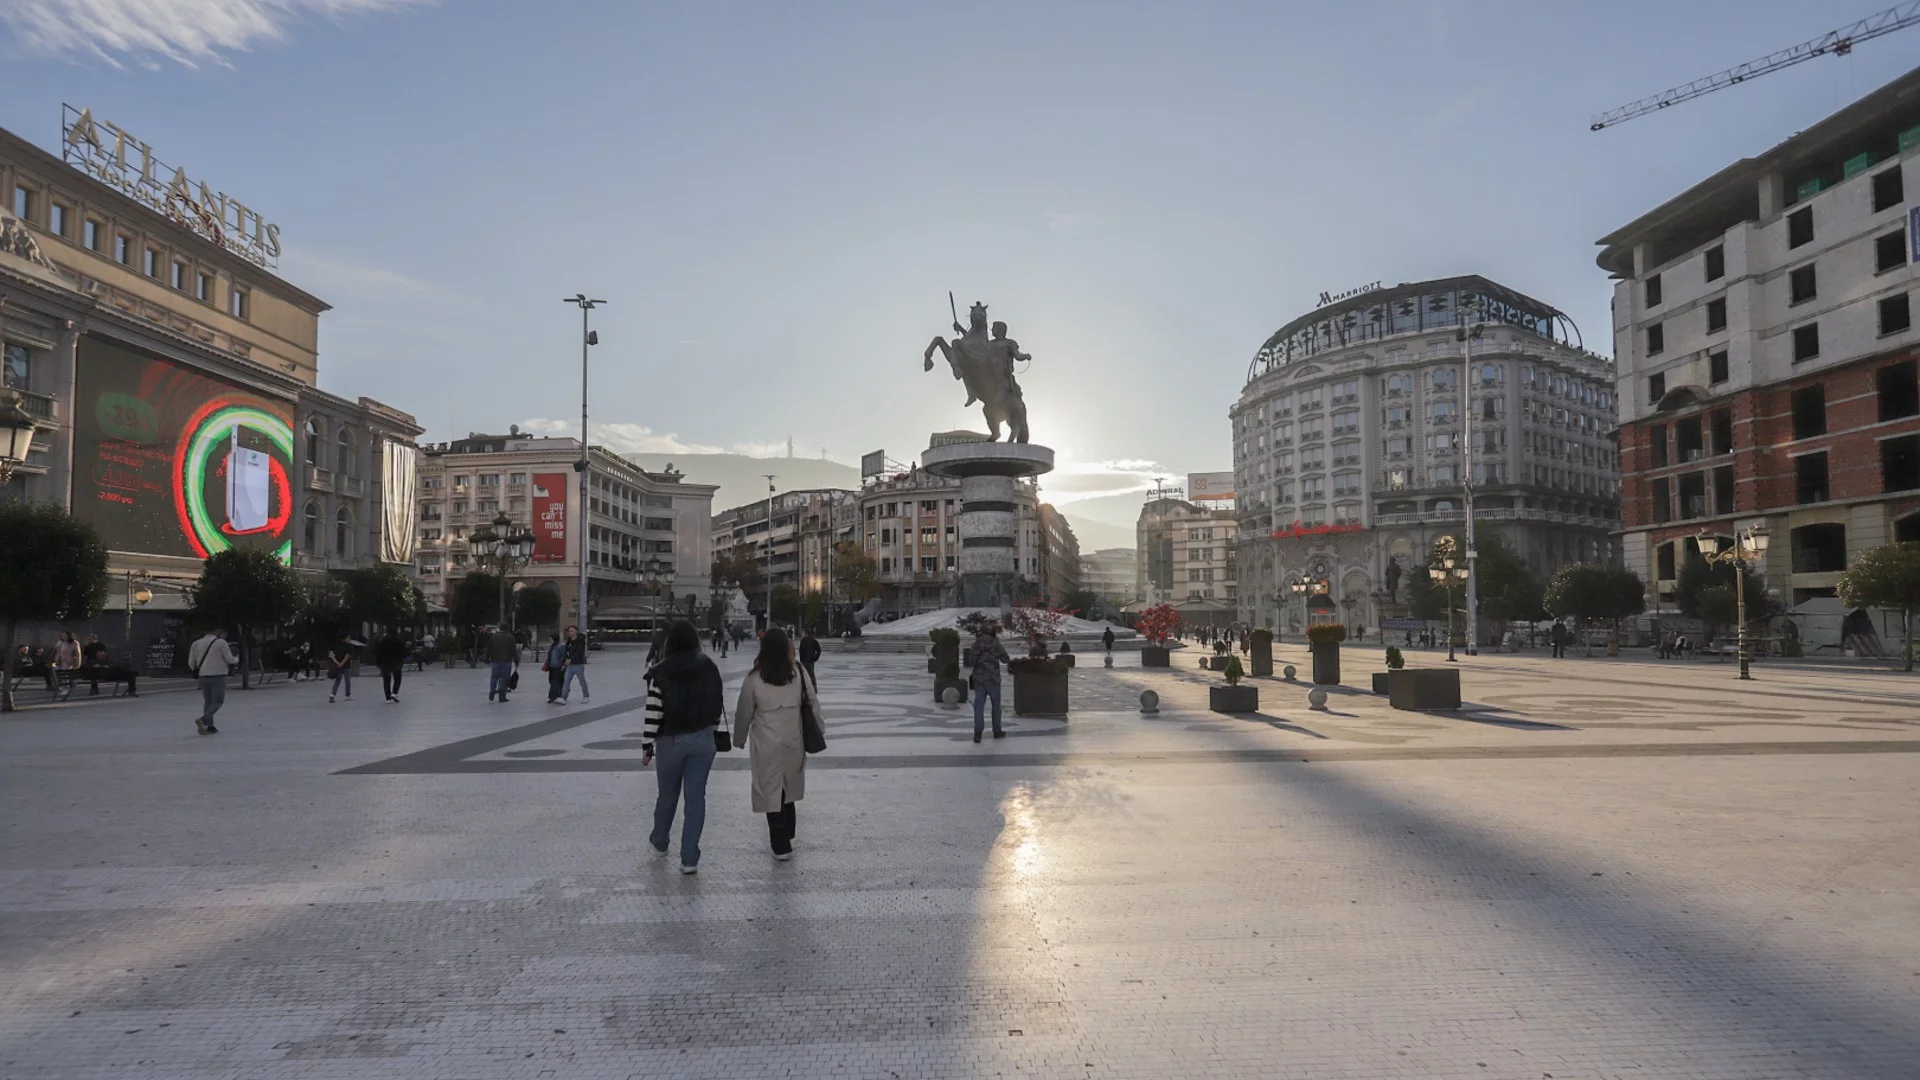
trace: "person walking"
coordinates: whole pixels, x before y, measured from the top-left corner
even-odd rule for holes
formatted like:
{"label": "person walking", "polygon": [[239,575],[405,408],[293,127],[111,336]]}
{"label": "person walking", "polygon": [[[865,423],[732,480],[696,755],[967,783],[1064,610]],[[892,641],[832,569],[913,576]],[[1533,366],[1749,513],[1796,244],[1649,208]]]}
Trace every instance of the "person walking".
{"label": "person walking", "polygon": [[374,657],[380,673],[384,699],[397,704],[408,648],[396,631],[388,630],[374,647]]}
{"label": "person walking", "polygon": [[549,695],[547,700],[548,704],[560,704],[566,669],[566,650],[559,631],[551,631],[543,660],[542,669],[547,675]]}
{"label": "person walking", "polygon": [[658,856],[667,856],[675,812],[684,798],[685,812],[681,837],[681,872],[689,875],[697,872],[706,807],[707,781],[717,753],[716,734],[724,712],[724,685],[716,664],[700,650],[698,633],[689,621],[677,620],[666,630],[660,660],[646,674],[648,688],[642,738],[642,766],[658,762],[658,789],[649,846]]}
{"label": "person walking", "polygon": [[203,703],[202,715],[196,720],[196,728],[199,734],[214,734],[219,732],[213,719],[224,703],[226,683],[230,670],[236,661],[233,652],[225,640],[225,629],[215,628],[209,630],[189,648],[189,666],[198,681]]}
{"label": "person walking", "polygon": [[1005,737],[1002,724],[1001,683],[1002,665],[1010,660],[1009,654],[997,638],[998,626],[989,623],[978,632],[970,650],[972,667],[970,677],[974,708],[973,743],[982,742],[985,720],[985,707],[988,696],[992,698],[992,727],[994,739]]}
{"label": "person walking", "polygon": [[795,804],[804,797],[806,755],[802,715],[803,698],[813,710],[816,720],[822,720],[817,690],[810,672],[795,664],[793,647],[787,633],[775,627],[764,634],[758,654],[741,687],[734,716],[734,743],[748,749],[751,774],[751,803],[753,811],[767,816],[772,851],[777,861],[791,858],[797,825]]}
{"label": "person walking", "polygon": [[345,695],[350,701],[353,652],[350,635],[343,634],[337,643],[331,646],[327,655],[330,680],[329,702],[333,703],[344,687]]}
{"label": "person walking", "polygon": [[1103,632],[1101,639],[1104,650],[1107,654],[1111,655],[1115,641],[1115,634],[1110,624]]}
{"label": "person walking", "polygon": [[1564,625],[1556,620],[1550,631],[1550,639],[1552,647],[1551,657],[1557,659],[1564,657],[1567,635],[1567,631]]}
{"label": "person walking", "polygon": [[590,690],[584,670],[587,662],[587,641],[580,633],[578,627],[569,625],[566,630],[566,639],[564,644],[565,664],[565,677],[562,688],[561,699],[564,704],[570,697],[571,684],[577,679],[582,688],[582,703],[590,702]]}
{"label": "person walking", "polygon": [[64,684],[64,692],[57,696],[61,700],[71,697],[76,679],[82,663],[82,650],[72,631],[62,631],[54,653],[54,664],[55,686],[57,690]]}
{"label": "person walking", "polygon": [[821,645],[810,628],[803,635],[798,646],[798,659],[806,670],[809,680],[816,683],[815,666],[822,653]]}
{"label": "person walking", "polygon": [[518,663],[518,646],[512,634],[504,626],[494,626],[490,635],[486,636],[484,648],[489,664],[489,700],[507,701],[511,682]]}

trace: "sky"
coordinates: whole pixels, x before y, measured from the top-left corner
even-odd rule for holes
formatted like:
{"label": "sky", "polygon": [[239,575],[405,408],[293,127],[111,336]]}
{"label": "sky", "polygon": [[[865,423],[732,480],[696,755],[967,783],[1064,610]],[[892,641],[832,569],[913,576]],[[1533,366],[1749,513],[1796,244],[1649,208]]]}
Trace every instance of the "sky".
{"label": "sky", "polygon": [[1565,310],[1593,349],[1609,353],[1609,281],[1594,264],[1595,240],[1730,163],[1768,147],[1920,62],[1920,26],[1595,134],[1593,114],[1804,40],[1870,13],[1889,0],[1676,2],[1082,3],[691,3],[452,0],[0,0],[0,126],[57,151],[62,102],[90,108],[282,227],[281,276],[334,305],[321,324],[321,386],[414,412],[433,440],[502,429],[578,430],[580,312],[562,297],[595,296],[591,402],[595,440],[626,451],[824,454],[847,463],[876,448],[909,462],[934,431],[984,426],[946,370],[920,370],[930,336],[948,332],[948,299],[985,302],[1035,360],[1022,377],[1035,441],[1055,448],[1060,465],[1042,484],[1056,504],[1132,505],[1156,477],[1232,468],[1227,413],[1263,340],[1330,290],[1478,272]]}

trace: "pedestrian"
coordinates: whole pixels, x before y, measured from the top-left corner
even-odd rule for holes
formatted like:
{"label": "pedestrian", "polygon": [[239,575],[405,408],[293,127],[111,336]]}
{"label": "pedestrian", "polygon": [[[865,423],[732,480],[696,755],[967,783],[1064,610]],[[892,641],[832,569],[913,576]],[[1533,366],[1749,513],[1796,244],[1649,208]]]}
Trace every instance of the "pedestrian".
{"label": "pedestrian", "polygon": [[549,694],[547,704],[560,704],[566,669],[566,648],[561,638],[559,630],[551,631],[541,669],[547,674]]}
{"label": "pedestrian", "polygon": [[64,694],[60,695],[61,699],[70,698],[74,687],[74,682],[82,662],[82,657],[80,645],[71,631],[62,631],[54,652],[55,687],[64,684]]}
{"label": "pedestrian", "polygon": [[970,650],[972,665],[969,683],[973,690],[974,718],[973,742],[980,743],[983,736],[986,700],[990,696],[992,700],[992,722],[993,738],[1003,738],[1001,694],[1001,665],[1011,659],[999,640],[997,624],[986,623],[977,634]]}
{"label": "pedestrian", "polygon": [[214,722],[215,716],[224,703],[226,683],[230,670],[236,661],[233,652],[225,640],[225,629],[215,628],[209,630],[189,648],[189,666],[194,672],[200,687],[203,704],[202,714],[196,721],[196,728],[199,734],[216,734],[218,730]]}
{"label": "pedestrian", "polygon": [[351,700],[351,686],[353,651],[350,635],[344,634],[327,652],[328,670],[330,679],[329,702],[333,703],[344,688],[345,697]]}
{"label": "pedestrian", "polygon": [[681,838],[681,872],[689,875],[697,872],[706,807],[706,784],[717,753],[718,725],[724,715],[724,687],[717,665],[699,649],[698,634],[691,623],[678,619],[665,632],[660,661],[647,672],[647,701],[643,724],[642,763],[648,766],[658,759],[658,790],[649,845],[656,855],[667,856],[674,816],[683,799],[685,807]]}
{"label": "pedestrian", "polygon": [[518,646],[513,636],[504,626],[495,626],[485,640],[484,650],[489,662],[489,700],[507,701],[518,662]]}
{"label": "pedestrian", "polygon": [[812,709],[815,721],[822,721],[817,690],[811,673],[796,665],[791,640],[784,631],[774,627],[762,637],[760,651],[742,685],[736,705],[733,734],[735,745],[748,748],[751,776],[751,804],[754,812],[766,814],[772,851],[777,861],[791,858],[797,825],[796,803],[804,797],[806,755],[802,714],[803,702]]}
{"label": "pedestrian", "polygon": [[582,688],[583,703],[590,702],[590,690],[584,669],[587,662],[587,640],[580,633],[576,624],[566,627],[566,639],[564,644],[565,676],[562,688],[561,699],[564,704],[570,697],[571,684],[577,679]]}
{"label": "pedestrian", "polygon": [[374,647],[374,657],[380,673],[384,699],[397,704],[408,648],[396,631],[389,629]]}
{"label": "pedestrian", "polygon": [[1564,657],[1568,633],[1566,628],[1560,621],[1556,620],[1551,629],[1550,636],[1552,647],[1552,657],[1557,659]]}
{"label": "pedestrian", "polygon": [[1105,652],[1111,655],[1116,638],[1113,629],[1110,624],[1103,632],[1101,639]]}
{"label": "pedestrian", "polygon": [[801,664],[805,667],[809,680],[816,683],[815,667],[823,648],[810,628],[803,634],[798,647],[798,657]]}
{"label": "pedestrian", "polygon": [[89,635],[81,650],[81,668],[86,671],[90,682],[90,696],[97,696],[99,683],[108,666],[107,657],[107,648],[99,639],[97,635]]}

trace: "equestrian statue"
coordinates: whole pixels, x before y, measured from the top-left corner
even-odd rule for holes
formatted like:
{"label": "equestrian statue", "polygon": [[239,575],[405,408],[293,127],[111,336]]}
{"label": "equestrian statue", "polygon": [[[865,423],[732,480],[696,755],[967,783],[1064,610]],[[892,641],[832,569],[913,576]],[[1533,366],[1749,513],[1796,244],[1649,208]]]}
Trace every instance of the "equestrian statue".
{"label": "equestrian statue", "polygon": [[993,441],[999,441],[1002,423],[1008,426],[1007,442],[1028,443],[1027,409],[1013,370],[1016,361],[1030,361],[1032,356],[1019,350],[1018,342],[1008,337],[1005,322],[988,323],[986,305],[976,302],[971,306],[969,327],[960,326],[950,293],[950,308],[954,317],[953,328],[957,336],[952,342],[936,335],[925,350],[923,370],[931,371],[936,350],[946,358],[955,379],[962,381],[968,391],[967,406],[981,402]]}

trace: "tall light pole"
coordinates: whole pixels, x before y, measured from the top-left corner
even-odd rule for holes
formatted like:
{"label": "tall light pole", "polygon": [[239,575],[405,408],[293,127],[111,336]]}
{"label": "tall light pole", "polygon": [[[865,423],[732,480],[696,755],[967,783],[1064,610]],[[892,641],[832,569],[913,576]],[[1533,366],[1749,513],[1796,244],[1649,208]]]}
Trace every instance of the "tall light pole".
{"label": "tall light pole", "polygon": [[1444,589],[1443,598],[1447,606],[1448,618],[1447,640],[1448,644],[1448,662],[1457,662],[1453,644],[1454,612],[1453,593],[1457,586],[1465,582],[1471,591],[1470,567],[1456,566],[1455,548],[1449,537],[1443,537],[1435,545],[1427,571],[1432,580]]}
{"label": "tall light pole", "polygon": [[1744,583],[1746,567],[1762,562],[1769,545],[1769,533],[1763,521],[1737,532],[1725,551],[1720,550],[1721,539],[1702,533],[1695,539],[1703,558],[1710,564],[1719,563],[1733,565],[1735,572],[1738,630],[1739,680],[1750,680],[1750,642],[1745,614]]}
{"label": "tall light pole", "polygon": [[588,328],[590,311],[606,301],[589,298],[582,293],[570,298],[563,298],[563,302],[579,305],[582,316],[582,389],[580,443],[580,457],[574,466],[579,475],[577,519],[572,524],[579,536],[578,616],[577,620],[582,634],[591,639],[588,599],[589,474],[588,411],[588,349],[598,343],[597,333]]}
{"label": "tall light pole", "polygon": [[489,525],[483,525],[468,536],[468,542],[477,561],[492,560],[497,566],[500,578],[499,599],[499,625],[518,628],[510,618],[507,601],[509,576],[530,559],[536,540],[535,536],[524,527],[515,532],[515,524],[506,512],[501,511]]}
{"label": "tall light pole", "polygon": [[[1463,348],[1463,384],[1460,395],[1463,411],[1463,485],[1466,594],[1465,598],[1467,630],[1466,651],[1468,655],[1477,655],[1477,576],[1474,571],[1477,557],[1475,541],[1474,506],[1473,452],[1474,383],[1472,367],[1472,344],[1483,333],[1483,323],[1479,321],[1480,304],[1477,298],[1463,306],[1460,325],[1455,333]],[[1452,647],[1450,631],[1449,636],[1450,660]]]}
{"label": "tall light pole", "polygon": [[767,504],[766,569],[764,575],[765,605],[766,628],[771,629],[774,624],[772,617],[771,599],[773,588],[772,576],[773,572],[773,496],[776,490],[774,483],[778,474],[761,474],[769,481]]}

